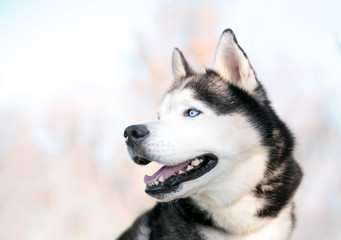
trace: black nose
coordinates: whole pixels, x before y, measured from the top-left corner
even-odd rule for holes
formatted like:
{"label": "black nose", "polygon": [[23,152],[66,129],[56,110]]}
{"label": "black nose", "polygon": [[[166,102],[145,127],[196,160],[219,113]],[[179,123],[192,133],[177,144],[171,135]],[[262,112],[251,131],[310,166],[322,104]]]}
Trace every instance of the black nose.
{"label": "black nose", "polygon": [[149,131],[145,125],[132,125],[128,127],[127,127],[124,132],[124,137],[127,138],[126,143],[129,145],[133,145],[141,142],[149,135]]}

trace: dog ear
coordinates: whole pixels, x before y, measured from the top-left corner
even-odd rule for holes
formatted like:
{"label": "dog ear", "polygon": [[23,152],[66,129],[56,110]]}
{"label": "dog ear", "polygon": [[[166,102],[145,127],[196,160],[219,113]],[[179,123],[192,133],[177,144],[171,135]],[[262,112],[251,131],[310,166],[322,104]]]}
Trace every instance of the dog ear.
{"label": "dog ear", "polygon": [[255,91],[259,84],[256,78],[256,75],[246,55],[239,45],[233,32],[231,29],[226,29],[222,34],[218,43],[215,54],[213,64],[213,70],[230,83],[239,87],[251,94]]}
{"label": "dog ear", "polygon": [[174,80],[180,80],[185,78],[191,75],[193,75],[194,72],[185,59],[183,55],[179,49],[178,48],[174,48],[172,58],[172,69]]}

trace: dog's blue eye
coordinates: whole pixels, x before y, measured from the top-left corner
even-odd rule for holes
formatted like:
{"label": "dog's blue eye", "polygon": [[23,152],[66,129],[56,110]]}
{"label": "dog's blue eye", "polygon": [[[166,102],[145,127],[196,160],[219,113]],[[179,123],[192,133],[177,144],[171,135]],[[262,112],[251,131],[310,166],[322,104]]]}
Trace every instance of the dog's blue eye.
{"label": "dog's blue eye", "polygon": [[190,110],[187,110],[187,116],[191,117],[195,117],[199,115],[200,113],[200,111],[192,109],[188,109]]}

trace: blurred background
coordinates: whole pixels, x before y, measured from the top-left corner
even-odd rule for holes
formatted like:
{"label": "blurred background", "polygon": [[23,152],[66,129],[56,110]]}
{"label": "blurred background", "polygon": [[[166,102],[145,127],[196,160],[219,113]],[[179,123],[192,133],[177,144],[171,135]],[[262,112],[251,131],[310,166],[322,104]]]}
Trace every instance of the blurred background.
{"label": "blurred background", "polygon": [[341,235],[341,44],[341,1],[318,1],[296,0],[289,1],[251,0],[205,1],[201,0],[175,1],[140,1],[136,0],[116,1],[80,1],[0,0],[0,240],[33,239],[112,239],[130,225],[135,217],[153,205],[155,201],[144,193],[143,175],[152,173],[157,166],[140,167],[132,163],[126,151],[123,136],[123,129],[131,124],[155,119],[157,106],[164,92],[171,83],[171,55],[174,47],[179,47],[193,67],[200,71],[210,65],[218,39],[225,28],[232,28],[254,67],[278,113],[294,132],[297,138],[296,157],[304,169],[305,178],[296,196],[298,224],[293,239],[340,239]]}

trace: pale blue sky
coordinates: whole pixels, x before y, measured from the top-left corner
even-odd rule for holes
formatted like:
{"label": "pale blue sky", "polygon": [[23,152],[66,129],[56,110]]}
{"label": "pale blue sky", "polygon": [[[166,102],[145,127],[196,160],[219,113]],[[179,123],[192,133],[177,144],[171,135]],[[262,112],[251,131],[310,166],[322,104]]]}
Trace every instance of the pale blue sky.
{"label": "pale blue sky", "polygon": [[[32,105],[37,106],[37,102],[45,101],[67,89],[80,85],[86,87],[112,88],[116,89],[130,79],[132,73],[131,62],[134,57],[134,48],[136,44],[136,32],[142,32],[155,26],[155,12],[158,7],[157,1],[35,1],[0,1],[0,105]],[[246,31],[250,32],[249,36],[255,36],[256,29],[266,38],[270,30],[272,35],[278,35],[276,43],[270,43],[260,37],[252,41],[244,40],[248,45],[261,47],[265,43],[271,53],[274,48],[286,48],[295,59],[305,66],[319,59],[323,59],[320,64],[328,71],[324,84],[334,84],[334,74],[338,75],[336,64],[340,63],[340,46],[337,46],[337,39],[341,40],[341,19],[340,15],[341,7],[341,1],[302,1],[247,1],[243,2],[231,1],[231,4],[222,5],[220,11],[223,17],[222,29],[227,25],[239,29],[242,40]],[[272,67],[274,63],[272,57],[265,54],[261,55],[263,63]],[[113,78],[121,79],[114,82]]]}
{"label": "pale blue sky", "polygon": [[1,66],[0,75],[0,105],[31,105],[37,107],[42,100],[47,101],[66,90],[80,87],[118,88],[128,80],[131,75],[129,68],[129,62],[134,46],[134,37],[137,31],[142,31],[151,25],[153,8],[138,1],[125,1],[120,3],[109,1],[96,2],[90,1],[86,2],[80,1],[10,1],[0,3],[0,62]]}

